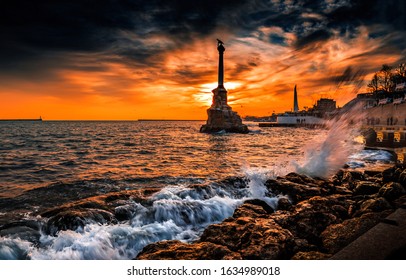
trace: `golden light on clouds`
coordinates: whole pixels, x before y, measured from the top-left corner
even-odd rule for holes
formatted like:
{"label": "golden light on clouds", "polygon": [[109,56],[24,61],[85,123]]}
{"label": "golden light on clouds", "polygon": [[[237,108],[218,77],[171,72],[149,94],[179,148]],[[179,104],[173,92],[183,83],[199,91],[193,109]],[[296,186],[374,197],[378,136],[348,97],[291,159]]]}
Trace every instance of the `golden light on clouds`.
{"label": "golden light on clouds", "polygon": [[[132,120],[143,118],[185,119],[206,119],[206,108],[211,105],[213,89],[217,87],[218,53],[216,49],[216,38],[221,38],[225,43],[226,50],[224,55],[225,83],[230,105],[242,115],[253,115],[258,116],[291,110],[293,105],[293,88],[297,84],[300,108],[310,107],[321,97],[332,97],[341,107],[359,92],[365,92],[368,81],[383,64],[396,65],[404,60],[406,54],[401,46],[404,41],[404,31],[392,29],[388,33],[388,25],[380,23],[363,24],[361,19],[350,27],[337,20],[335,28],[326,26],[335,19],[327,18],[327,14],[339,8],[342,2],[324,1],[324,11],[304,9],[276,2],[266,4],[277,6],[267,9],[265,5],[244,4],[228,17],[211,18],[191,27],[190,18],[176,30],[178,22],[163,23],[152,14],[143,14],[140,18],[145,25],[144,29],[135,31],[128,28],[119,28],[113,32],[109,29],[101,37],[108,37],[110,41],[88,41],[91,49],[63,51],[59,49],[51,51],[44,47],[42,56],[37,50],[31,52],[37,55],[19,64],[13,60],[9,64],[18,68],[4,68],[0,74],[0,93],[1,103],[0,118],[30,118],[42,115],[44,119],[118,119]],[[362,72],[365,80],[341,82],[340,77],[349,69]],[[220,23],[212,26],[205,24],[214,20]],[[194,19],[202,14],[192,14]],[[102,49],[97,43],[104,44]],[[161,10],[157,7],[158,15]]]}

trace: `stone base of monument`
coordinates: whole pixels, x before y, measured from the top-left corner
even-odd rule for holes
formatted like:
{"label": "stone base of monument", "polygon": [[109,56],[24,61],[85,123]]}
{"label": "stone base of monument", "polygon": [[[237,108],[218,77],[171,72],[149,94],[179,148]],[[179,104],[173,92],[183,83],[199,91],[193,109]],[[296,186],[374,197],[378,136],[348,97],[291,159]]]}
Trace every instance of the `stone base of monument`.
{"label": "stone base of monument", "polygon": [[207,109],[208,117],[207,123],[200,128],[200,132],[207,133],[214,133],[222,131],[233,133],[248,133],[249,131],[247,126],[243,124],[240,116],[235,112],[231,110],[231,107],[227,106],[228,108],[224,109],[218,108],[211,108]]}

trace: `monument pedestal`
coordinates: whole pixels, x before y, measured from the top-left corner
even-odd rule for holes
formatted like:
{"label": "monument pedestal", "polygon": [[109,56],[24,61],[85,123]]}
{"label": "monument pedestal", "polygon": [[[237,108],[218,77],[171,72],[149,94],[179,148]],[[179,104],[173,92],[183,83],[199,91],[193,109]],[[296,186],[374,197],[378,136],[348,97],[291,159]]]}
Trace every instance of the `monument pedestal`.
{"label": "monument pedestal", "polygon": [[249,131],[247,126],[243,124],[241,118],[236,112],[232,111],[230,106],[230,109],[210,108],[207,110],[208,118],[207,123],[200,128],[200,132],[209,133],[214,133],[218,132],[223,131],[234,133],[248,133]]}

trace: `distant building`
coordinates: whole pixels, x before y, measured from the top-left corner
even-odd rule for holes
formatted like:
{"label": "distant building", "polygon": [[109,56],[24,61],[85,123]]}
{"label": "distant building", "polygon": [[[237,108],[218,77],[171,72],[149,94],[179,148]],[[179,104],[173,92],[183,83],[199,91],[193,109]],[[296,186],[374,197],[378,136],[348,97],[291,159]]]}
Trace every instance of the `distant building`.
{"label": "distant building", "polygon": [[322,113],[327,113],[332,112],[336,110],[336,101],[332,99],[326,98],[322,98],[318,100],[316,104],[313,108],[313,110]]}

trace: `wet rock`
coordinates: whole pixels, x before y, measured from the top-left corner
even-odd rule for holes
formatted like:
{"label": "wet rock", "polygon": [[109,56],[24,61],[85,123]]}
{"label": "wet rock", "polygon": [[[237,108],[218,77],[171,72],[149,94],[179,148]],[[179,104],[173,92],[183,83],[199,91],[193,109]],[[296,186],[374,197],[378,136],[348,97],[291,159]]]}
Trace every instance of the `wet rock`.
{"label": "wet rock", "polygon": [[263,217],[268,215],[268,212],[264,210],[265,209],[261,206],[253,204],[245,203],[244,204],[237,208],[234,212],[233,216],[234,218],[245,217],[250,217],[254,218]]}
{"label": "wet rock", "polygon": [[325,260],[331,258],[332,254],[328,254],[316,251],[312,251],[308,252],[299,252],[295,254],[292,258],[292,260]]}
{"label": "wet rock", "polygon": [[398,181],[402,186],[406,187],[406,169],[402,171],[399,175]]}
{"label": "wet rock", "polygon": [[134,216],[135,212],[135,210],[133,206],[131,205],[124,205],[120,206],[117,206],[114,213],[115,217],[118,221],[122,221],[129,220]]}
{"label": "wet rock", "polygon": [[284,179],[275,180],[271,179],[267,180],[265,184],[270,192],[276,195],[281,194],[286,195],[290,198],[293,203],[296,203],[315,196],[321,195],[321,188],[319,187],[304,185],[288,181]]}
{"label": "wet rock", "polygon": [[289,173],[285,176],[283,178],[291,182],[304,185],[315,187],[319,187],[323,185],[326,182],[323,180],[318,180],[314,178],[312,178],[308,176],[292,172],[290,173]]}
{"label": "wet rock", "polygon": [[277,210],[291,210],[292,208],[292,204],[291,202],[288,198],[284,197],[283,197],[278,200],[278,205]]}
{"label": "wet rock", "polygon": [[344,183],[344,184],[336,186],[335,187],[333,194],[334,193],[338,194],[351,195],[353,193],[350,189],[348,183]]}
{"label": "wet rock", "polygon": [[29,251],[32,244],[27,241],[18,240],[18,239],[5,238],[0,240],[0,260],[25,260],[30,259]]}
{"label": "wet rock", "polygon": [[260,206],[267,214],[273,213],[274,211],[274,209],[270,206],[263,200],[259,199],[249,199],[244,201],[244,204]]}
{"label": "wet rock", "polygon": [[388,182],[390,183],[386,183],[379,191],[379,196],[383,197],[389,201],[395,200],[396,199],[400,197],[406,193],[406,191],[404,187],[401,184],[393,182]]}
{"label": "wet rock", "polygon": [[240,260],[241,258],[240,254],[233,252],[224,246],[207,242],[201,242],[190,244],[183,243],[179,241],[163,241],[148,245],[139,253],[136,259],[143,260]]}
{"label": "wet rock", "polygon": [[334,205],[333,204],[332,209],[341,219],[345,219],[349,218],[349,207],[347,208],[341,205]]}
{"label": "wet rock", "polygon": [[366,175],[369,177],[382,177],[382,172],[377,170],[365,170],[364,173]]}
{"label": "wet rock", "polygon": [[400,197],[392,202],[395,208],[401,208],[406,209],[406,195],[404,195]]}
{"label": "wet rock", "polygon": [[287,230],[282,228],[276,223],[268,218],[262,218],[241,217],[237,218],[231,218],[227,219],[220,224],[215,224],[210,226],[206,229],[201,237],[201,241],[205,242],[209,242],[224,246],[231,250],[239,253],[243,259],[284,259],[290,256],[293,245],[293,235]]}
{"label": "wet rock", "polygon": [[343,182],[350,182],[361,181],[365,180],[365,177],[363,173],[359,171],[355,171],[351,170],[352,171],[346,170],[343,175]]}
{"label": "wet rock", "polygon": [[400,175],[400,171],[395,167],[390,167],[392,168],[385,169],[382,173],[382,179],[383,183],[385,183],[393,181],[398,181]]}
{"label": "wet rock", "polygon": [[229,176],[224,179],[220,181],[221,184],[225,186],[232,186],[235,188],[244,188],[247,186],[247,182],[245,178],[240,177],[236,176]]}
{"label": "wet rock", "polygon": [[381,212],[390,209],[392,209],[392,207],[388,201],[385,198],[381,197],[377,197],[379,198],[374,199],[376,198],[369,199],[365,201],[361,204],[360,210],[358,214],[362,214],[370,212]]}
{"label": "wet rock", "polygon": [[293,253],[303,251],[308,251],[317,250],[318,248],[312,244],[309,243],[306,239],[300,238],[295,238],[294,241],[293,245],[293,249],[292,251]]}
{"label": "wet rock", "polygon": [[333,184],[337,186],[341,184],[343,179],[344,173],[344,171],[343,170],[339,170],[336,174],[332,176],[331,180],[333,183]]}
{"label": "wet rock", "polygon": [[389,212],[382,213],[371,213],[365,214],[359,217],[349,219],[342,222],[343,223],[329,225],[321,234],[323,246],[328,252],[333,253],[337,252],[349,244],[367,231],[378,223],[379,223],[381,219],[389,214]]}
{"label": "wet rock", "polygon": [[328,198],[317,196],[305,201],[298,203],[293,211],[289,213],[275,213],[271,218],[283,228],[288,229],[295,237],[306,239],[310,244],[321,244],[320,236],[321,232],[329,225],[341,222],[340,216],[333,208],[334,205],[345,205],[344,201],[340,202],[338,199]]}
{"label": "wet rock", "polygon": [[56,235],[59,231],[64,230],[78,230],[83,229],[86,224],[93,223],[103,224],[110,223],[115,223],[116,221],[113,214],[107,211],[99,209],[73,209],[69,210],[63,211],[50,218],[47,223],[45,229],[46,232],[51,235]]}
{"label": "wet rock", "polygon": [[361,182],[357,182],[353,191],[355,195],[368,195],[377,193],[381,187],[379,184],[367,181],[359,181]]}
{"label": "wet rock", "polygon": [[39,221],[31,220],[27,220],[23,221],[15,222],[10,223],[0,226],[0,236],[13,238],[15,239],[19,239],[31,242],[31,243],[38,244],[41,236],[40,232],[43,224]]}

